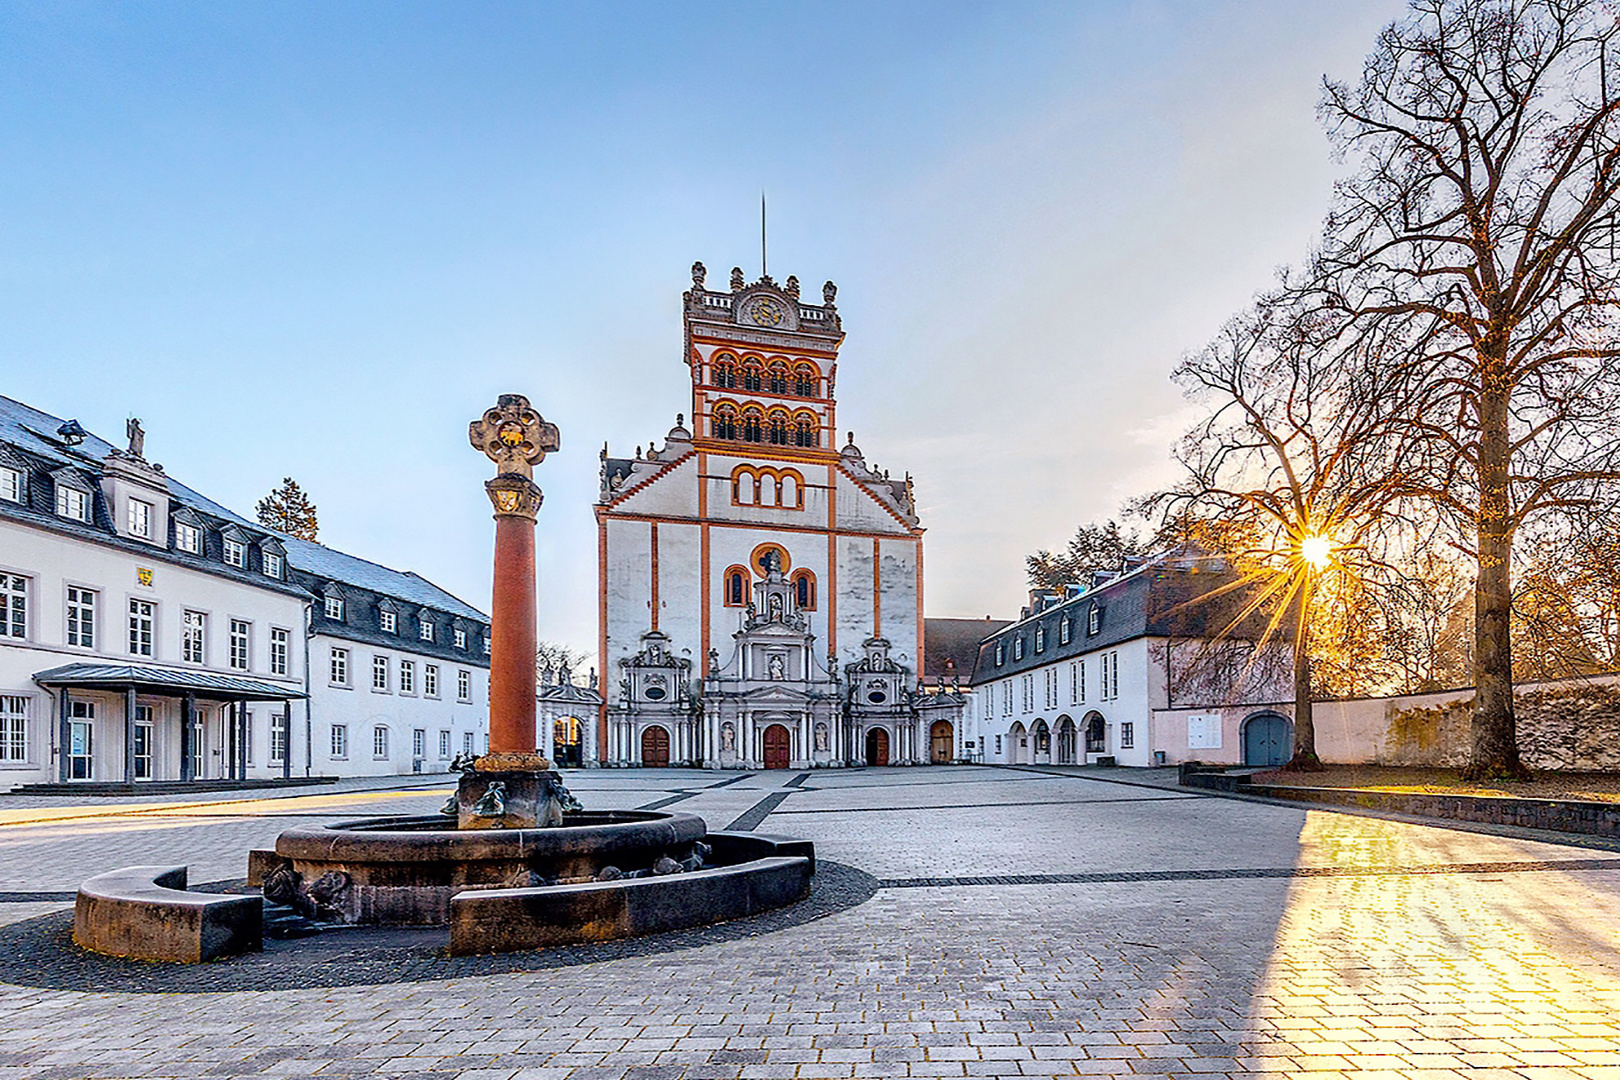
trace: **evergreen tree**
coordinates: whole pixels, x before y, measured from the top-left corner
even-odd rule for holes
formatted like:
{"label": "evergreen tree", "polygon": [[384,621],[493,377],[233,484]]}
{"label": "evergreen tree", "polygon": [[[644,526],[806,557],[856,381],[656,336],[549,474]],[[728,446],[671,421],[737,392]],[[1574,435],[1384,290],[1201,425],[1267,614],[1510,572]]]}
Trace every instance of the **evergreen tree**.
{"label": "evergreen tree", "polygon": [[297,482],[290,477],[285,477],[281,486],[256,503],[257,518],[260,523],[291,536],[310,541],[316,541],[318,532],[317,509]]}

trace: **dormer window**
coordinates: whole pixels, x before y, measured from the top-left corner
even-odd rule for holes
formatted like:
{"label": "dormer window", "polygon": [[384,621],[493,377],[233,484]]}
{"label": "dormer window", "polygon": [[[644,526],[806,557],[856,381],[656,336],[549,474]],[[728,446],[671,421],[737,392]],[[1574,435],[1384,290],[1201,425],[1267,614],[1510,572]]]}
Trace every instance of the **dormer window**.
{"label": "dormer window", "polygon": [[997,667],[1003,665],[1005,658],[1005,647],[1004,642],[998,641],[995,647],[995,663]]}
{"label": "dormer window", "polygon": [[1014,653],[1013,657],[1015,661],[1023,659],[1024,653],[1024,639],[1021,635],[1014,639]]}
{"label": "dormer window", "polygon": [[201,554],[201,531],[199,527],[193,524],[177,521],[175,525],[175,545],[178,550],[193,554]]}
{"label": "dormer window", "polygon": [[1087,634],[1090,636],[1098,634],[1100,630],[1102,618],[1102,607],[1094,605],[1090,609],[1088,615]]}
{"label": "dormer window", "polygon": [[247,564],[247,544],[241,540],[225,537],[223,541],[223,553],[224,561],[229,565],[245,569]]}
{"label": "dormer window", "polygon": [[454,646],[458,649],[464,650],[467,645],[467,635],[465,629],[457,627],[454,631]]}
{"label": "dormer window", "polygon": [[433,622],[428,617],[424,616],[419,619],[419,634],[420,640],[430,642],[435,641],[435,627]]}
{"label": "dormer window", "polygon": [[280,579],[283,573],[283,558],[279,553],[265,550],[262,554],[262,566],[264,575]]}
{"label": "dormer window", "polygon": [[139,538],[150,539],[152,532],[152,518],[153,504],[142,500],[132,498],[127,501],[127,527],[130,535]]}
{"label": "dormer window", "polygon": [[1069,643],[1071,639],[1072,629],[1072,621],[1070,617],[1066,616],[1059,622],[1059,631],[1060,645],[1065,645]]}
{"label": "dormer window", "polygon": [[1037,627],[1035,634],[1035,651],[1038,653],[1044,651],[1046,634],[1044,625]]}
{"label": "dormer window", "polygon": [[22,502],[25,489],[22,470],[0,465],[0,500],[17,503]]}
{"label": "dormer window", "polygon": [[397,633],[397,613],[391,610],[385,610],[380,611],[380,627],[383,632],[390,633]]}
{"label": "dormer window", "polygon": [[89,498],[85,492],[58,484],[56,491],[56,514],[61,517],[83,522],[89,522]]}
{"label": "dormer window", "polygon": [[344,617],[344,604],[341,597],[333,594],[329,594],[324,597],[324,613],[327,620],[342,621]]}

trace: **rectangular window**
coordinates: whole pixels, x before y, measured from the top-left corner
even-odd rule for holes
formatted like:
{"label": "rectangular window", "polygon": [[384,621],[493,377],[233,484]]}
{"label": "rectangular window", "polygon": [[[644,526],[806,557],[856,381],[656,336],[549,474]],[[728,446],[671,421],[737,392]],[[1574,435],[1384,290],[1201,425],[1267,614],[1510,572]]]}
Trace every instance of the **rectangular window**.
{"label": "rectangular window", "polygon": [[349,655],[347,649],[332,648],[330,658],[330,668],[329,679],[332,684],[342,686],[348,685],[348,665]]}
{"label": "rectangular window", "polygon": [[206,662],[206,617],[203,613],[187,610],[182,615],[182,658],[184,662],[201,664]]}
{"label": "rectangular window", "polygon": [[143,538],[151,538],[153,504],[141,500],[131,498],[128,502],[127,513],[128,533],[133,536]]}
{"label": "rectangular window", "polygon": [[15,502],[22,502],[23,480],[21,471],[13,468],[5,467],[0,467],[0,500]]}
{"label": "rectangular window", "polygon": [[20,695],[0,695],[0,762],[23,763],[29,761],[29,709],[31,698]]}
{"label": "rectangular window", "polygon": [[465,649],[467,642],[466,630],[457,627],[454,631],[454,646],[458,649]]}
{"label": "rectangular window", "polygon": [[1010,715],[1012,710],[1012,686],[1010,681],[1003,684],[1003,715]]}
{"label": "rectangular window", "polygon": [[1060,645],[1067,645],[1071,639],[1071,621],[1070,617],[1066,616],[1060,621],[1059,628]]}
{"label": "rectangular window", "polygon": [[332,620],[341,621],[344,616],[342,598],[335,596],[329,595],[324,598],[324,609],[325,617]]}
{"label": "rectangular window", "polygon": [[1035,640],[1035,651],[1039,653],[1044,651],[1046,634],[1044,625],[1036,627]]}
{"label": "rectangular window", "polygon": [[418,758],[424,758],[426,755],[426,733],[425,729],[413,729],[413,757]]}
{"label": "rectangular window", "polygon": [[230,624],[229,647],[229,667],[239,670],[248,670],[250,666],[250,624],[246,621],[231,619]]}
{"label": "rectangular window", "polygon": [[382,631],[389,633],[397,633],[397,613],[385,610],[380,613],[380,626]]}
{"label": "rectangular window", "polygon": [[254,722],[252,713],[244,710],[242,717],[241,732],[242,745],[241,749],[244,761],[251,765],[254,759],[253,750],[253,740]]}
{"label": "rectangular window", "polygon": [[470,672],[466,670],[458,670],[457,679],[457,692],[458,700],[462,702],[471,702]]}
{"label": "rectangular window", "polygon": [[154,637],[155,605],[149,601],[133,598],[129,602],[129,628],[128,647],[131,655],[151,658],[154,654]]}
{"label": "rectangular window", "polygon": [[451,755],[451,732],[447,730],[441,730],[439,733],[439,759],[448,759]]}
{"label": "rectangular window", "polygon": [[434,624],[429,620],[425,618],[419,621],[419,636],[422,641],[431,641],[435,640]]}
{"label": "rectangular window", "polygon": [[29,579],[19,575],[0,574],[0,636],[21,639],[27,636],[27,598]]}
{"label": "rectangular window", "polygon": [[1102,618],[1102,609],[1098,606],[1094,604],[1089,608],[1087,631],[1088,636],[1093,636],[1100,632],[1100,626]]}
{"label": "rectangular window", "polygon": [[1113,700],[1119,698],[1119,657],[1117,652],[1112,653],[1111,672],[1110,695]]}
{"label": "rectangular window", "polygon": [[331,728],[331,751],[330,756],[335,759],[345,759],[348,755],[347,727],[343,724],[334,724]]}
{"label": "rectangular window", "polygon": [[387,657],[378,655],[373,657],[373,689],[377,691],[388,691],[390,682],[389,675],[389,661]]}
{"label": "rectangular window", "polygon": [[388,728],[379,725],[374,727],[373,738],[373,749],[374,757],[380,759],[389,757],[388,736]]}
{"label": "rectangular window", "polygon": [[80,521],[89,521],[89,501],[86,493],[59,484],[56,489],[56,512],[58,516]]}
{"label": "rectangular window", "polygon": [[279,579],[283,572],[283,560],[281,554],[267,551],[262,553],[262,566],[264,575]]}
{"label": "rectangular window", "polygon": [[1119,745],[1121,749],[1130,749],[1134,747],[1134,724],[1131,722],[1121,722],[1119,726]]}
{"label": "rectangular window", "polygon": [[439,697],[439,668],[435,665],[424,665],[423,692],[427,697]]}
{"label": "rectangular window", "polygon": [[95,591],[72,586],[67,586],[67,645],[93,649],[95,645],[95,607],[97,595]]}
{"label": "rectangular window", "polygon": [[270,674],[286,676],[289,671],[289,631],[282,628],[272,628],[270,632]]}
{"label": "rectangular window", "polygon": [[175,522],[175,543],[177,549],[193,554],[201,554],[201,532],[197,526],[182,522]]}
{"label": "rectangular window", "polygon": [[1085,703],[1086,699],[1086,665],[1083,659],[1077,664],[1079,678],[1078,689],[1078,703]]}
{"label": "rectangular window", "polygon": [[135,721],[132,731],[133,744],[132,748],[133,772],[135,779],[153,779],[154,723],[154,711],[151,705],[139,704],[136,706]]}
{"label": "rectangular window", "polygon": [[463,737],[462,752],[467,755],[473,754],[474,750],[474,733],[470,732],[464,732]]}
{"label": "rectangular window", "polygon": [[284,715],[270,714],[270,734],[269,761],[274,764],[280,764],[285,760],[286,752],[286,742],[288,727],[288,718]]}
{"label": "rectangular window", "polygon": [[246,568],[246,543],[229,538],[225,538],[223,542],[223,549],[224,561],[228,564],[240,568]]}

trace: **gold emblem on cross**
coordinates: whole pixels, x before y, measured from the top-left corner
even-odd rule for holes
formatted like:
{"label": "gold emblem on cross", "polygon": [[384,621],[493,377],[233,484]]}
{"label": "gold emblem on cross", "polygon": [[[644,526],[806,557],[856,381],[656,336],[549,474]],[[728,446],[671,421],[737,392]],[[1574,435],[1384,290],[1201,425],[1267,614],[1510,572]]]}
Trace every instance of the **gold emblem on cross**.
{"label": "gold emblem on cross", "polygon": [[556,426],[545,421],[523,395],[500,395],[498,404],[469,426],[469,438],[472,445],[483,452],[496,463],[498,475],[517,475],[532,477],[532,466],[543,460],[547,452],[559,450],[559,433]]}

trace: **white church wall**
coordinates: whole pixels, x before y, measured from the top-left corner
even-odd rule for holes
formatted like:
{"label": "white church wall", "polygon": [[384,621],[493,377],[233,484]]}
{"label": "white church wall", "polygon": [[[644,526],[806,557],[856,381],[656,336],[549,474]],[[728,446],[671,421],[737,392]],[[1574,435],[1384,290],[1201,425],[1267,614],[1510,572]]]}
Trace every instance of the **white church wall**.
{"label": "white church wall", "polygon": [[638,472],[624,482],[624,488],[632,488],[644,482],[646,486],[634,491],[615,504],[615,512],[623,514],[641,514],[653,516],[696,516],[695,498],[697,470],[697,456],[693,454],[649,481],[654,474]]}

